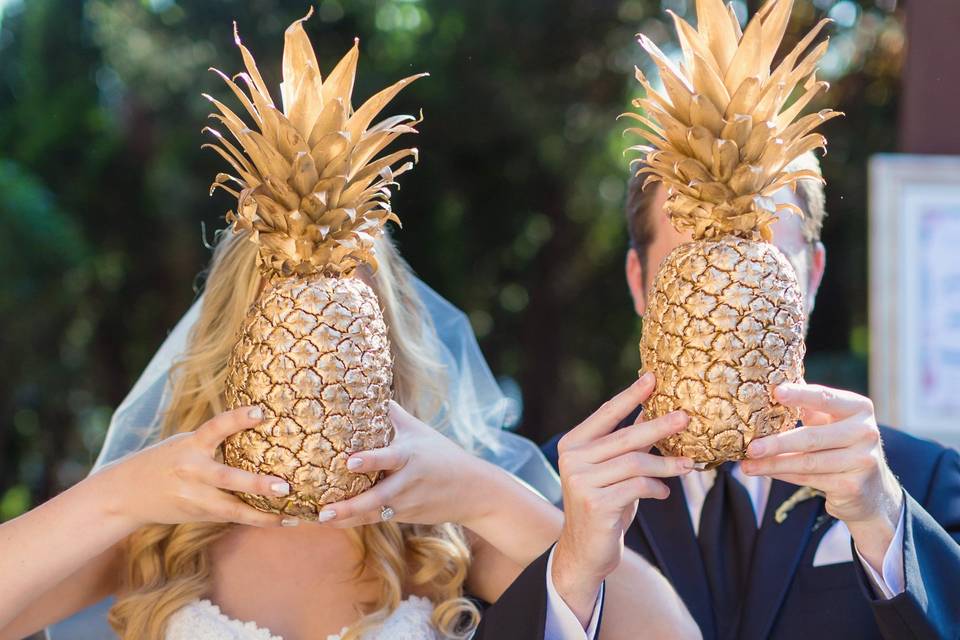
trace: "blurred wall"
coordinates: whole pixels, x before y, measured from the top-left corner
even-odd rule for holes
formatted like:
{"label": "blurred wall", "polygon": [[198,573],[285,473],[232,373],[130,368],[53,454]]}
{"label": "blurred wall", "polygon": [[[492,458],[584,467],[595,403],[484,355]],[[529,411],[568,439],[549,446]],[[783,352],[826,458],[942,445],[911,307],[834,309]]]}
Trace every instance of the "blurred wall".
{"label": "blurred wall", "polygon": [[907,153],[936,154],[960,154],[960,27],[960,3],[956,0],[913,0],[907,5],[906,26],[909,43],[904,70],[900,138],[900,150]]}

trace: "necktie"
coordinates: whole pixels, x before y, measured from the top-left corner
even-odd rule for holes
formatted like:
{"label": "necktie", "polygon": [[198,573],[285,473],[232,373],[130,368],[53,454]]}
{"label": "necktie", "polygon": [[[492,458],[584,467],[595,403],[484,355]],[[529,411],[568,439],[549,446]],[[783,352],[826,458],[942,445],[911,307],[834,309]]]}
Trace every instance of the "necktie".
{"label": "necktie", "polygon": [[698,534],[698,540],[709,586],[718,635],[721,640],[735,638],[739,622],[741,601],[744,593],[757,531],[754,511],[749,495],[741,483],[731,476],[731,463],[726,463],[716,469],[716,478],[704,501]]}

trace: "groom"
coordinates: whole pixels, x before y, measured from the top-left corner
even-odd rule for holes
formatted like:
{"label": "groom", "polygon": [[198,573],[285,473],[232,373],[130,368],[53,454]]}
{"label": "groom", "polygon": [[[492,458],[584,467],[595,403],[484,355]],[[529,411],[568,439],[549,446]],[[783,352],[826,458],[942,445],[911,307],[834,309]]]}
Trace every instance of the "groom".
{"label": "groom", "polygon": [[[876,424],[871,401],[852,392],[793,383],[776,389],[777,401],[803,409],[804,427],[753,441],[744,462],[664,481],[670,491],[666,500],[642,500],[636,517],[626,534],[626,544],[657,566],[673,584],[708,640],[782,638],[804,640],[838,638],[956,638],[960,632],[960,457],[957,452]],[[673,229],[663,209],[667,192],[659,183],[643,191],[636,177],[630,182],[626,214],[631,245],[626,258],[626,274],[636,313],[642,317],[658,264],[671,250],[691,238]],[[803,209],[806,217],[783,217],[774,225],[775,243],[795,267],[810,314],[826,263],[819,232],[825,214],[823,186],[801,181],[796,192],[786,190],[777,195]],[[560,466],[578,454],[557,437],[543,447],[547,457]],[[631,616],[608,597],[604,617]],[[819,164],[811,153],[800,161],[819,173]],[[823,497],[799,490],[805,486],[821,490]],[[787,516],[778,523],[778,508]],[[636,412],[622,423],[632,424]]]}

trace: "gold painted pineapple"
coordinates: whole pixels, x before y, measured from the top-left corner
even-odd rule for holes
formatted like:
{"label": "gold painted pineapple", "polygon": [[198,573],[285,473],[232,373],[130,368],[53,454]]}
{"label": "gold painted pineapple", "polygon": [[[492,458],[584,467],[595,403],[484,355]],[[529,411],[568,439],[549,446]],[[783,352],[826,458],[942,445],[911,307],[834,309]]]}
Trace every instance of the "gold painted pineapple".
{"label": "gold painted pineapple", "polygon": [[416,148],[377,155],[401,134],[416,132],[413,116],[393,116],[371,126],[373,119],[400,90],[421,75],[401,79],[354,110],[351,103],[358,53],[356,43],[324,81],[302,23],[310,14],[287,28],[283,56],[282,111],[274,105],[250,52],[237,40],[247,71],[238,75],[249,93],[218,71],[252,119],[252,127],[219,101],[207,96],[218,112],[210,115],[231,133],[239,148],[214,129],[207,129],[217,140],[211,146],[230,164],[233,174],[219,173],[210,189],[223,188],[238,199],[236,212],[226,214],[236,232],[245,231],[259,247],[257,260],[264,279],[263,289],[246,316],[228,366],[225,395],[228,406],[258,405],[264,408],[266,419],[260,426],[229,437],[222,447],[225,463],[242,469],[279,476],[290,482],[291,494],[283,499],[241,494],[241,499],[261,510],[314,519],[325,504],[355,495],[377,482],[377,474],[355,474],[345,468],[350,453],[388,445],[393,433],[387,411],[392,387],[391,353],[382,313],[374,291],[355,275],[363,264],[375,269],[374,240],[388,221],[400,222],[389,206],[390,186],[417,161]]}
{"label": "gold painted pineapple", "polygon": [[[684,59],[676,66],[642,33],[638,40],[657,65],[665,91],[656,92],[638,68],[636,74],[647,95],[633,103],[644,112],[623,114],[644,126],[627,130],[644,136],[649,143],[629,148],[644,154],[639,174],[649,174],[643,186],[661,181],[669,191],[665,209],[677,230],[692,233],[693,241],[679,246],[664,259],[649,295],[640,346],[643,369],[656,373],[658,386],[645,406],[645,415],[652,418],[680,409],[691,415],[688,429],[657,444],[666,455],[684,455],[709,466],[743,458],[751,439],[793,427],[799,414],[772,400],[772,385],[803,378],[805,313],[796,274],[784,255],[770,243],[772,225],[781,209],[804,215],[794,204],[776,204],[771,198],[777,191],[800,180],[823,180],[815,171],[790,167],[795,159],[827,144],[825,138],[812,130],[840,113],[828,109],[796,119],[804,108],[828,84],[815,79],[816,64],[828,48],[825,40],[806,53],[827,20],[820,22],[774,67],[773,62],[789,21],[794,0],[769,0],[742,31],[731,6],[725,7],[720,0],[696,0],[697,29],[673,14]],[[786,104],[798,86],[801,90],[793,103]]]}

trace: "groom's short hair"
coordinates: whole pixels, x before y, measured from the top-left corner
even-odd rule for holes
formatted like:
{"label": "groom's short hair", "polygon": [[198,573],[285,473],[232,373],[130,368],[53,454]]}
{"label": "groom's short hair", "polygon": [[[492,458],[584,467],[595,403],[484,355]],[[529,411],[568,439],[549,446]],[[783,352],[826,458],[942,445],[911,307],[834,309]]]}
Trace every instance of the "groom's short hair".
{"label": "groom's short hair", "polygon": [[[643,183],[649,174],[632,175],[628,185],[625,210],[630,245],[637,253],[643,267],[647,267],[648,249],[654,238],[655,228],[651,208],[659,183],[652,183],[644,190]],[[811,244],[819,241],[823,222],[826,215],[824,186],[821,181],[801,180],[796,183],[796,192],[802,208],[806,214],[803,220],[803,233],[806,240]],[[808,152],[793,161],[788,168],[793,171],[802,170],[810,170],[822,176],[819,160],[813,152]],[[638,169],[644,167],[643,162],[633,164]]]}

